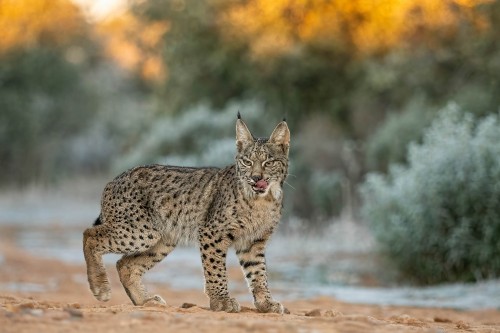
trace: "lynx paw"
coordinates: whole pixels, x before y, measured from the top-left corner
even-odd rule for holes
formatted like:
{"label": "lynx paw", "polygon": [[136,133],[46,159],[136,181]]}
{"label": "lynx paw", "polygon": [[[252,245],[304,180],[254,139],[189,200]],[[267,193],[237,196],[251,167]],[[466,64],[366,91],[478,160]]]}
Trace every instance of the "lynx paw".
{"label": "lynx paw", "polygon": [[149,298],[145,301],[143,305],[147,307],[155,307],[162,306],[166,305],[166,302],[161,296],[157,295],[152,296],[154,297]]}
{"label": "lynx paw", "polygon": [[275,301],[269,300],[265,300],[267,301],[259,302],[255,302],[255,306],[259,312],[268,313],[274,313],[283,314],[287,312],[287,311],[283,306],[281,303]]}
{"label": "lynx paw", "polygon": [[229,312],[233,313],[240,312],[241,309],[239,304],[236,300],[235,298],[227,298],[225,299],[211,299],[210,302],[210,309],[214,311],[222,311]]}
{"label": "lynx paw", "polygon": [[100,285],[101,286],[91,288],[93,294],[97,300],[105,302],[110,300],[111,296],[111,292],[110,288],[109,283],[104,283]]}

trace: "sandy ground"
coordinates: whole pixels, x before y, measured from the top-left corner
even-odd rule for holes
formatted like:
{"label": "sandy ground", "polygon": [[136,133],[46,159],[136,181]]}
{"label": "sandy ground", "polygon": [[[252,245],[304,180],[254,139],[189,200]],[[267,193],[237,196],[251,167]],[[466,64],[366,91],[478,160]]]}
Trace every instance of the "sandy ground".
{"label": "sandy ground", "polygon": [[141,307],[131,305],[118,280],[114,267],[107,267],[112,284],[113,296],[110,302],[102,303],[95,300],[88,289],[85,274],[85,268],[82,264],[72,265],[57,260],[37,258],[13,245],[6,237],[0,237],[0,332],[135,332],[139,331],[186,332],[388,332],[500,332],[500,311],[496,309],[476,311],[459,311],[448,309],[376,306],[347,304],[328,297],[286,302],[285,305],[291,313],[284,315],[257,313],[249,302],[242,302],[242,313],[232,314],[210,311],[207,307],[208,301],[201,290],[175,291],[165,285],[149,285],[150,290],[163,296],[170,305],[162,307]]}

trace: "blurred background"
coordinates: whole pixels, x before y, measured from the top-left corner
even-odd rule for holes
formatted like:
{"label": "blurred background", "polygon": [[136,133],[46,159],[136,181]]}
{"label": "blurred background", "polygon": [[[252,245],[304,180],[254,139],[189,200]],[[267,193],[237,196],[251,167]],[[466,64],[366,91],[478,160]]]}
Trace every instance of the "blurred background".
{"label": "blurred background", "polygon": [[[284,116],[292,131],[290,176],[287,180],[285,214],[269,260],[275,262],[274,282],[286,289],[308,290],[304,296],[329,293],[348,300],[448,304],[465,307],[499,306],[491,296],[500,294],[500,136],[500,0],[441,0],[338,1],[302,0],[246,1],[226,0],[4,0],[0,2],[0,229],[27,250],[70,261],[81,260],[81,233],[99,214],[100,194],[107,181],[128,168],[141,164],[156,163],[190,166],[222,166],[232,163],[235,154],[234,125],[238,109],[254,134],[265,137]],[[187,254],[196,268],[200,265],[195,253],[181,251],[180,258]],[[457,295],[480,295],[460,306]]]}

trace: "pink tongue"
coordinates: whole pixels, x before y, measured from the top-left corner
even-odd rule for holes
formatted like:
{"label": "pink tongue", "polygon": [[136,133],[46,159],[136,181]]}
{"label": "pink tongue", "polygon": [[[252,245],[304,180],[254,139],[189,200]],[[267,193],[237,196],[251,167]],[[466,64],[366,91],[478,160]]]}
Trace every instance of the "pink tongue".
{"label": "pink tongue", "polygon": [[260,180],[254,185],[258,188],[262,189],[266,189],[268,185],[267,181],[266,181],[262,179]]}

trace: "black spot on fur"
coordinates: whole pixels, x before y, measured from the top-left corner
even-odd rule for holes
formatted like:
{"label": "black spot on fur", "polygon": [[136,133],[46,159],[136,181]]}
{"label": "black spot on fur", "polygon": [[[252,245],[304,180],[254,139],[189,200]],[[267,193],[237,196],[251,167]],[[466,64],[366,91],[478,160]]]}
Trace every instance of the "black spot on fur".
{"label": "black spot on fur", "polygon": [[245,262],[243,265],[243,268],[247,268],[251,266],[254,266],[260,264],[260,262],[251,261],[247,261],[249,262]]}

